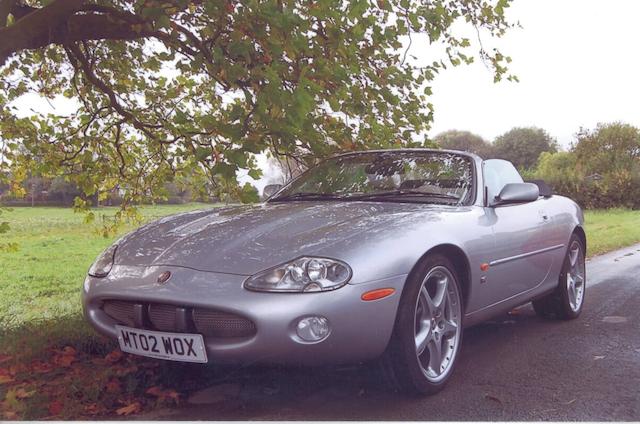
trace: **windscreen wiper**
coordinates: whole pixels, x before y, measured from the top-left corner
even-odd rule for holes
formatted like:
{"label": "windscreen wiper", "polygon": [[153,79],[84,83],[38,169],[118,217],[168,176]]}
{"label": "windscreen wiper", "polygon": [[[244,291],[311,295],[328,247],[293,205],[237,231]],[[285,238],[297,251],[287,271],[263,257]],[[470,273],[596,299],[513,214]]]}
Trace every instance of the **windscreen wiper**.
{"label": "windscreen wiper", "polygon": [[459,203],[460,198],[456,196],[451,195],[432,192],[428,192],[416,190],[407,190],[400,189],[396,190],[363,194],[348,196],[348,199],[355,199],[359,200],[368,199],[373,199],[386,197],[401,196],[419,196],[453,200]]}
{"label": "windscreen wiper", "polygon": [[333,200],[344,199],[344,197],[339,195],[322,193],[303,192],[299,192],[288,195],[283,195],[269,200],[272,201],[281,201],[304,200]]}

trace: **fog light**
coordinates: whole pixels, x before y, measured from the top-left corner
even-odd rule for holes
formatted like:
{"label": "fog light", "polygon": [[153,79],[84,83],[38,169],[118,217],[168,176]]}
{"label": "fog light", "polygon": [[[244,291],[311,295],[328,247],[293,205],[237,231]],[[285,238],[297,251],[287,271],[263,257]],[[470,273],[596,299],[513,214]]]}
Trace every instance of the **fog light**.
{"label": "fog light", "polygon": [[330,328],[328,320],[326,318],[318,316],[312,316],[310,317],[306,317],[299,320],[296,329],[297,334],[303,341],[310,342],[315,342],[320,341],[327,337],[330,332]]}

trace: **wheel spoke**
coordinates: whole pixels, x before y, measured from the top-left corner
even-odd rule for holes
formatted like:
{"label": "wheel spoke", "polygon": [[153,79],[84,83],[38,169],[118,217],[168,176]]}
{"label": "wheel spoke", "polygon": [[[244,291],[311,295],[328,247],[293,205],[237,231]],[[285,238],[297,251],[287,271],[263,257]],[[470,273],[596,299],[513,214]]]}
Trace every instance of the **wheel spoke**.
{"label": "wheel spoke", "polygon": [[458,329],[458,327],[456,323],[452,321],[445,319],[443,322],[444,326],[442,330],[442,334],[443,336],[448,338],[455,335]]}
{"label": "wheel spoke", "polygon": [[422,319],[431,319],[431,313],[435,310],[435,306],[432,299],[429,294],[425,286],[423,286],[420,292],[420,296],[419,300],[422,307]]}
{"label": "wheel spoke", "polygon": [[441,339],[439,340],[432,338],[428,344],[428,346],[430,357],[429,362],[429,366],[436,375],[438,375],[441,373],[442,355],[442,343]]}
{"label": "wheel spoke", "polygon": [[570,250],[570,254],[569,256],[571,268],[574,269],[576,265],[579,253],[579,249],[577,248]]}
{"label": "wheel spoke", "polygon": [[436,287],[436,291],[435,295],[433,299],[433,303],[436,308],[440,308],[444,306],[447,298],[447,293],[448,279],[445,275],[442,279],[438,280]]}
{"label": "wheel spoke", "polygon": [[428,344],[432,339],[432,334],[431,330],[428,325],[424,325],[416,335],[415,338],[416,349],[418,356],[422,355],[426,348]]}
{"label": "wheel spoke", "polygon": [[572,275],[570,274],[567,276],[568,280],[568,291],[569,299],[570,303],[574,306],[576,305],[576,293],[575,282]]}

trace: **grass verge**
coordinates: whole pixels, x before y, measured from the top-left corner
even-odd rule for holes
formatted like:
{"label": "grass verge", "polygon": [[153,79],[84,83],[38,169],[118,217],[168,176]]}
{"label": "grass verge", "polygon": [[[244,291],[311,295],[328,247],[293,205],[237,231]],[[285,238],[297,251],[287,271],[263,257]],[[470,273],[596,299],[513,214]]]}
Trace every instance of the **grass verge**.
{"label": "grass verge", "polygon": [[634,244],[640,242],[640,211],[636,211],[627,209],[611,209],[607,210],[597,210],[585,211],[586,232],[588,248],[588,256],[594,256]]}
{"label": "grass verge", "polygon": [[[11,224],[10,232],[2,234],[3,242],[19,244],[18,252],[0,252],[0,419],[88,418],[107,415],[130,415],[162,405],[171,405],[181,402],[180,393],[199,385],[203,370],[177,364],[166,364],[120,354],[113,341],[97,335],[81,317],[80,290],[86,271],[99,252],[122,234],[105,239],[98,232],[102,221],[114,215],[116,208],[102,208],[96,211],[96,223],[84,224],[82,215],[73,213],[72,209],[39,207],[35,208],[17,208],[2,214]],[[143,220],[147,221],[183,211],[213,207],[203,204],[152,206],[142,208]],[[121,229],[120,234],[134,229],[131,225]]]}

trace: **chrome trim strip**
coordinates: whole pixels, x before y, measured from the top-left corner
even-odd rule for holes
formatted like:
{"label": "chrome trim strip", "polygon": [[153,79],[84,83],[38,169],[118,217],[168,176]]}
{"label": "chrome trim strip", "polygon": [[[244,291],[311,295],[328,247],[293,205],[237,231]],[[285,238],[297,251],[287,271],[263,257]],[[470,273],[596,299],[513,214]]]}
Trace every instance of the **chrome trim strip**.
{"label": "chrome trim strip", "polygon": [[564,247],[564,244],[559,244],[553,246],[521,254],[492,261],[488,264],[491,266],[498,265],[509,262],[538,254],[547,252],[553,250],[559,249]]}

